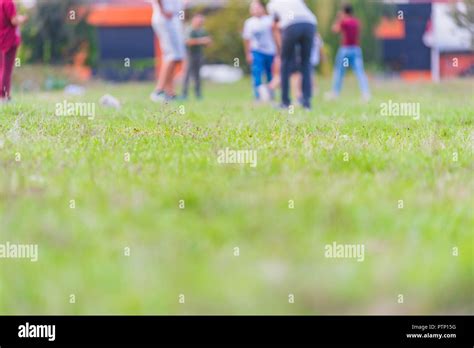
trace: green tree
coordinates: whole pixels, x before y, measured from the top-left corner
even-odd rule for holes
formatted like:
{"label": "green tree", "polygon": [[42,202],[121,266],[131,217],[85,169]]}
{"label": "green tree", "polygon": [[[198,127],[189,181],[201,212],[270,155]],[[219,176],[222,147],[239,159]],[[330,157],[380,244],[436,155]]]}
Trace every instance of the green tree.
{"label": "green tree", "polygon": [[87,7],[85,5],[90,1],[72,0],[51,0],[47,1],[39,1],[35,7],[29,14],[30,19],[24,28],[23,33],[24,46],[26,47],[26,59],[30,62],[52,63],[52,64],[69,62],[75,53],[81,48],[82,44],[87,42],[89,46],[89,50],[93,52],[95,47],[93,30],[86,22]]}
{"label": "green tree", "polygon": [[456,3],[452,4],[451,15],[454,20],[458,26],[458,27],[467,29],[471,35],[471,48],[474,48],[474,0],[464,0],[464,3]]}
{"label": "green tree", "polygon": [[207,61],[215,63],[222,63],[234,65],[235,59],[239,59],[239,64],[245,64],[245,54],[241,35],[245,19],[249,17],[248,2],[239,0],[231,0],[225,7],[209,15],[206,21],[206,28],[212,37],[213,43],[206,51]]}

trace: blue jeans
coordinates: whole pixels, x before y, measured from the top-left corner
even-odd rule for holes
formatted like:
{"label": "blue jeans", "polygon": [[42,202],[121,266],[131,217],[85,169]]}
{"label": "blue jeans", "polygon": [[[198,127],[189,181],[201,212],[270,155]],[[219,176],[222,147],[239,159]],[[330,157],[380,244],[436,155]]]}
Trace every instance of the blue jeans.
{"label": "blue jeans", "polygon": [[[281,72],[282,96],[282,105],[287,106],[291,105],[290,94],[290,76],[292,72],[292,66],[295,61],[299,61],[301,65],[303,99],[301,102],[305,108],[311,108],[312,88],[312,67],[310,58],[316,31],[316,25],[309,23],[297,23],[289,26],[283,30],[282,37],[282,50],[281,57],[282,61]],[[300,47],[299,53],[300,57],[295,57],[297,45]]]}
{"label": "blue jeans", "polygon": [[271,81],[273,77],[272,74],[272,67],[274,59],[274,55],[270,55],[255,51],[252,51],[252,56],[253,60],[252,67],[252,73],[254,89],[255,98],[259,98],[258,88],[262,83],[262,75],[265,74],[267,83]]}
{"label": "blue jeans", "polygon": [[359,46],[343,46],[339,48],[337,55],[334,68],[333,87],[333,91],[336,95],[340,94],[342,88],[344,76],[347,68],[351,66],[358,80],[361,90],[364,95],[369,95],[370,93],[367,77],[365,73],[364,66],[362,50]]}

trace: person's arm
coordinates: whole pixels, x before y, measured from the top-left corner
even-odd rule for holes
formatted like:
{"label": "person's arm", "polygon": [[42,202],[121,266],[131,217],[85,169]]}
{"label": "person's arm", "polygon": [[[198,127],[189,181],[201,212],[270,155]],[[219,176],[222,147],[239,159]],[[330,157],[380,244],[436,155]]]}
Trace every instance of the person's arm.
{"label": "person's arm", "polygon": [[281,52],[282,40],[281,34],[281,31],[279,27],[280,18],[277,12],[275,11],[273,2],[270,2],[267,6],[267,11],[268,15],[272,17],[273,19],[272,31],[274,40],[276,45],[278,56]]}
{"label": "person's arm", "polygon": [[211,44],[212,40],[209,36],[204,36],[206,37],[194,38],[189,38],[186,42],[187,45],[190,46],[202,46],[200,45],[206,46],[210,44]]}
{"label": "person's arm", "polygon": [[202,43],[202,45],[207,46],[211,45],[213,41],[212,38],[207,31],[204,31],[204,35],[201,39]]}
{"label": "person's arm", "polygon": [[4,13],[5,13],[7,18],[9,18],[11,25],[16,27],[21,25],[25,23],[27,21],[28,17],[23,15],[18,15],[17,13],[15,4],[12,2],[6,2],[8,3],[0,4],[5,7],[3,7]]}
{"label": "person's arm", "polygon": [[333,25],[332,26],[332,31],[335,33],[340,33],[341,31],[341,26],[342,14],[339,12],[337,15],[336,19]]}
{"label": "person's arm", "polygon": [[11,20],[11,24],[14,26],[20,26],[25,23],[28,19],[28,17],[24,15],[15,15]]}
{"label": "person's arm", "polygon": [[155,0],[158,2],[158,6],[159,6],[161,12],[165,18],[170,19],[173,17],[173,13],[165,10],[163,3],[163,0]]}
{"label": "person's arm", "polygon": [[272,31],[274,40],[277,48],[277,51],[278,55],[281,53],[282,41],[281,31],[278,25],[278,23],[279,22],[275,21],[272,27]]}
{"label": "person's arm", "polygon": [[251,47],[250,40],[246,39],[244,39],[244,46],[246,58],[247,63],[250,65],[253,63],[253,58],[251,52]]}
{"label": "person's arm", "polygon": [[243,31],[242,33],[244,48],[246,60],[249,65],[252,65],[253,61],[253,57],[251,51],[251,37],[252,37],[249,25],[249,21],[246,21],[244,25]]}

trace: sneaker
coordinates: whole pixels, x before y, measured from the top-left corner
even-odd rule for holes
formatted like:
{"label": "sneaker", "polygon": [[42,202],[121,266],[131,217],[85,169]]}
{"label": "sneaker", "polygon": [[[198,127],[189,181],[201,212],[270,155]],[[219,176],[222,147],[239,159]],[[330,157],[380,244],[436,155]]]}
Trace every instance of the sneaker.
{"label": "sneaker", "polygon": [[179,96],[175,95],[169,95],[165,94],[165,102],[167,102],[178,101],[182,99]]}
{"label": "sneaker", "polygon": [[269,85],[260,85],[257,90],[258,90],[259,97],[262,102],[268,102],[272,101],[274,96],[273,91],[267,86]]}
{"label": "sneaker", "polygon": [[165,102],[167,99],[167,98],[166,94],[162,91],[154,91],[150,94],[150,98],[153,102],[158,103],[158,102],[161,103]]}
{"label": "sneaker", "polygon": [[312,109],[310,104],[308,103],[302,103],[300,104],[302,108],[306,111],[311,111],[311,109]]}
{"label": "sneaker", "polygon": [[363,94],[362,98],[363,102],[367,103],[370,102],[371,98],[371,95],[368,93],[364,93],[366,94]]}

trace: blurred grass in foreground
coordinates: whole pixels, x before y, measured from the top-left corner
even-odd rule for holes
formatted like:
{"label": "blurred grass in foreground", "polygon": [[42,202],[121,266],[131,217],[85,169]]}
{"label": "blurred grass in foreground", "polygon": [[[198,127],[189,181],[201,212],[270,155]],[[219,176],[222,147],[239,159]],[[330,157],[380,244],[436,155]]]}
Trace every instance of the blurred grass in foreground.
{"label": "blurred grass in foreground", "polygon": [[[370,104],[361,104],[355,82],[350,80],[342,100],[327,103],[318,94],[313,112],[290,115],[251,103],[251,90],[248,81],[232,86],[208,86],[205,102],[184,102],[185,114],[180,114],[180,103],[160,107],[148,101],[151,85],[91,85],[84,97],[71,98],[59,93],[19,94],[15,103],[0,110],[0,242],[39,244],[39,262],[0,258],[0,314],[206,314],[221,313],[374,314],[473,313],[473,170],[474,109],[472,80],[448,82],[440,85],[406,85],[399,82],[373,82],[375,98]],[[105,93],[116,95],[125,105],[120,112],[97,106],[95,119],[55,116],[55,103],[65,100],[95,102]],[[324,258],[324,246],[333,242],[365,244],[365,261]],[[380,102],[420,102],[422,118],[380,117]],[[238,150],[258,150],[258,166],[217,164],[217,151],[227,148]],[[323,81],[319,92],[328,89],[327,81]],[[185,295],[185,304],[178,303],[180,293]],[[399,293],[404,295],[404,304],[397,303]],[[76,304],[69,304],[70,295],[75,294]],[[21,153],[21,162],[15,162],[15,153]],[[76,209],[69,209],[70,200],[75,200]],[[179,209],[179,200],[185,200],[185,209]],[[294,200],[294,209],[288,209],[288,200]],[[398,209],[398,200],[404,200],[404,209]],[[453,256],[453,247],[459,247],[459,256]],[[130,257],[124,256],[125,247],[130,247]],[[234,256],[234,247],[239,247],[240,256]],[[289,294],[294,294],[294,304],[288,301]],[[123,160],[126,153],[130,153],[130,162]]]}

